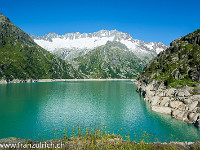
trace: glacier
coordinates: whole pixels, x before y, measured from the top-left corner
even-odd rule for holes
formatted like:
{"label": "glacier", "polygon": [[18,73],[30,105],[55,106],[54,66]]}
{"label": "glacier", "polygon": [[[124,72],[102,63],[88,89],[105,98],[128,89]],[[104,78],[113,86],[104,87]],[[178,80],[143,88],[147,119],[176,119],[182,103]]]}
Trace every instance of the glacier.
{"label": "glacier", "polygon": [[64,35],[59,35],[55,33],[50,33],[43,36],[37,36],[30,34],[30,37],[39,45],[52,53],[57,55],[63,59],[70,59],[87,54],[90,51],[100,46],[104,45],[109,41],[116,41],[125,44],[130,51],[134,52],[134,54],[140,58],[144,58],[147,57],[151,59],[157,55],[159,53],[167,48],[163,43],[151,42],[146,42],[139,40],[134,39],[127,33],[120,32],[116,30],[110,30],[112,31],[104,30],[100,30],[100,31],[92,33],[84,33],[82,34],[78,32],[74,33],[67,33]]}

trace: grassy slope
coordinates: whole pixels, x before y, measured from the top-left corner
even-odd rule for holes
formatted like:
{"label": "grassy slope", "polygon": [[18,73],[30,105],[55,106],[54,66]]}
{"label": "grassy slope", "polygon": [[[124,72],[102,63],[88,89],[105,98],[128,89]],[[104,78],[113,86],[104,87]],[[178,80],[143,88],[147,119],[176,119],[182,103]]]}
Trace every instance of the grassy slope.
{"label": "grassy slope", "polygon": [[126,46],[118,42],[107,42],[107,44],[99,47],[94,50],[83,56],[78,57],[74,59],[78,64],[78,70],[84,74],[88,77],[93,78],[132,78],[136,77],[143,68],[145,62],[142,61],[133,54],[135,53],[130,52],[126,47]]}
{"label": "grassy slope", "polygon": [[24,32],[16,26],[6,17],[0,14],[0,78],[12,79],[15,78],[21,79],[32,78],[78,78],[81,76],[73,68],[73,67],[66,62],[45,50],[39,46]]}
{"label": "grassy slope", "polygon": [[176,40],[171,43],[169,48],[162,52],[147,65],[142,72],[140,78],[144,81],[148,83],[155,79],[164,81],[165,85],[171,86],[184,85],[188,84],[186,85],[192,86],[195,84],[199,83],[200,79],[200,29],[196,31],[187,35]]}

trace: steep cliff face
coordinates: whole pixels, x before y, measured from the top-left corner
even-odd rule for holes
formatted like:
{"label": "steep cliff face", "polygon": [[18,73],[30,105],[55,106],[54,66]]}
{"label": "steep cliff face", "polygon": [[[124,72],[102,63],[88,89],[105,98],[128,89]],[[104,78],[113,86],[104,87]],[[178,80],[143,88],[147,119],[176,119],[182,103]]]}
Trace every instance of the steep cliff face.
{"label": "steep cliff face", "polygon": [[29,35],[24,32],[12,23],[8,18],[4,16],[0,12],[0,78],[7,79],[7,80],[20,79],[35,78],[33,79],[40,78],[80,78],[79,74],[75,71],[71,65],[54,55],[45,50],[35,43],[29,36]]}
{"label": "steep cliff face", "polygon": [[144,69],[141,74],[140,79],[147,83],[149,83],[153,81],[153,80],[157,80],[164,81],[165,85],[169,86],[186,85],[192,86],[197,83],[200,82],[200,29],[198,29],[198,30],[176,40],[171,43],[169,48],[162,52],[147,65]]}

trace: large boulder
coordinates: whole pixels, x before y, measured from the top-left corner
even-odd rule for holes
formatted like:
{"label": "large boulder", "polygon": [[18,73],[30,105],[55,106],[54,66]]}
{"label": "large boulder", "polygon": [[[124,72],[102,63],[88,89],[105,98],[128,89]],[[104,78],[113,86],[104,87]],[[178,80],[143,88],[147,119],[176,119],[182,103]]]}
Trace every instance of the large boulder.
{"label": "large boulder", "polygon": [[152,100],[151,105],[154,106],[159,104],[160,102],[160,97],[159,96],[155,96],[151,98],[153,99]]}
{"label": "large boulder", "polygon": [[173,96],[176,90],[177,89],[171,88],[169,90],[168,88],[165,92],[165,96],[167,97],[170,96]]}
{"label": "large boulder", "polygon": [[175,109],[177,110],[173,110],[171,114],[173,115],[171,116],[177,119],[182,120],[184,120],[182,121],[187,120],[187,117],[188,113],[184,111],[179,110]]}
{"label": "large boulder", "polygon": [[193,101],[200,101],[200,95],[194,95],[190,97]]}
{"label": "large boulder", "polygon": [[151,96],[151,97],[155,95],[155,91],[147,90],[146,91],[146,95]]}
{"label": "large boulder", "polygon": [[152,106],[152,110],[156,112],[167,114],[169,114],[170,116],[171,112],[171,108],[162,106]]}
{"label": "large boulder", "polygon": [[[170,107],[176,109],[176,108],[182,108],[183,109],[184,108],[184,105],[183,102],[180,101],[170,101],[169,106]],[[183,107],[183,108],[182,107]]]}
{"label": "large boulder", "polygon": [[175,96],[182,97],[186,97],[190,96],[190,92],[188,90],[184,89],[185,90],[180,90],[175,93]]}
{"label": "large boulder", "polygon": [[197,106],[198,105],[198,101],[196,101],[192,102],[192,103],[188,105],[189,111],[190,111],[194,110]]}
{"label": "large boulder", "polygon": [[14,79],[11,81],[8,82],[10,83],[18,83],[22,82],[18,79]]}
{"label": "large boulder", "polygon": [[153,84],[149,84],[145,87],[146,91],[148,91],[154,90]]}
{"label": "large boulder", "polygon": [[161,90],[157,90],[155,95],[159,96],[163,96],[164,98],[165,95],[165,91]]}
{"label": "large boulder", "polygon": [[183,101],[184,104],[191,104],[192,102],[193,101],[189,98],[184,98]]}
{"label": "large boulder", "polygon": [[200,114],[198,113],[189,113],[188,117],[189,121],[192,121],[190,122],[194,123],[198,120],[196,119],[199,119]]}
{"label": "large boulder", "polygon": [[186,89],[184,89],[183,92],[184,92],[184,96],[187,97],[191,95],[189,91]]}
{"label": "large boulder", "polygon": [[171,111],[171,115],[172,117],[176,117],[180,111],[176,109],[174,109]]}
{"label": "large boulder", "polygon": [[7,81],[3,79],[1,81],[0,79],[0,84],[7,84]]}
{"label": "large boulder", "polygon": [[167,103],[169,103],[170,99],[169,97],[164,97],[161,99],[160,106],[166,106]]}

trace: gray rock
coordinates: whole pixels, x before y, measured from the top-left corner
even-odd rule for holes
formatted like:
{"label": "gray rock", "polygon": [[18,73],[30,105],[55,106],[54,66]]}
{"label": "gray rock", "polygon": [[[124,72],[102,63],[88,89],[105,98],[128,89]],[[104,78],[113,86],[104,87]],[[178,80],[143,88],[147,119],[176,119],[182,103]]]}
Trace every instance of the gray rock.
{"label": "gray rock", "polygon": [[172,110],[172,114],[171,112],[172,117],[176,118],[177,119],[182,120],[184,120],[182,121],[187,120],[188,113],[182,110],[174,109],[176,110]]}
{"label": "gray rock", "polygon": [[177,101],[172,101],[169,103],[169,107],[176,109],[174,108],[180,108],[182,106],[184,109],[183,105],[184,106],[183,102]]}
{"label": "gray rock", "polygon": [[152,110],[156,112],[168,114],[171,114],[171,108],[162,106],[152,106]]}
{"label": "gray rock", "polygon": [[184,96],[187,97],[191,95],[189,91],[185,89],[183,92],[184,92]]}
{"label": "gray rock", "polygon": [[163,90],[159,90],[155,92],[157,93],[154,95],[159,96],[165,96],[165,92],[161,91]]}
{"label": "gray rock", "polygon": [[196,101],[192,102],[188,107],[190,112],[191,111],[194,110],[198,103],[198,101]]}
{"label": "gray rock", "polygon": [[187,117],[188,113],[184,111],[179,111],[179,112],[176,117],[177,119],[182,120],[183,120],[183,121],[187,119]]}
{"label": "gray rock", "polygon": [[152,101],[151,105],[155,106],[156,104],[157,106],[160,101],[160,97],[158,96],[154,96],[153,98],[152,96]]}
{"label": "gray rock", "polygon": [[147,90],[146,93],[147,95],[152,97],[153,95],[154,97],[155,93],[154,91]]}
{"label": "gray rock", "polygon": [[193,122],[194,124],[196,122],[199,117],[200,114],[198,113],[190,113],[188,116],[189,121]]}
{"label": "gray rock", "polygon": [[166,97],[174,95],[175,91],[177,90],[173,88],[169,88],[171,89],[167,89],[165,92],[165,95]]}
{"label": "gray rock", "polygon": [[1,81],[0,79],[0,84],[7,84],[7,81],[3,79]]}
{"label": "gray rock", "polygon": [[190,98],[194,101],[200,101],[200,95],[194,95]]}
{"label": "gray rock", "polygon": [[188,112],[184,112],[183,119],[183,121],[188,121]]}
{"label": "gray rock", "polygon": [[185,95],[184,91],[180,91],[175,95],[177,96],[182,97],[186,96]]}
{"label": "gray rock", "polygon": [[165,106],[167,102],[168,103],[170,100],[170,98],[169,97],[163,97],[160,103],[160,106]]}
{"label": "gray rock", "polygon": [[180,111],[176,109],[174,111],[173,109],[171,113],[172,117],[176,117]]}
{"label": "gray rock", "polygon": [[183,101],[184,104],[191,104],[192,102],[192,100],[188,98],[184,98]]}
{"label": "gray rock", "polygon": [[168,107],[169,107],[169,102],[166,102],[168,103],[164,103],[166,104],[163,106]]}

